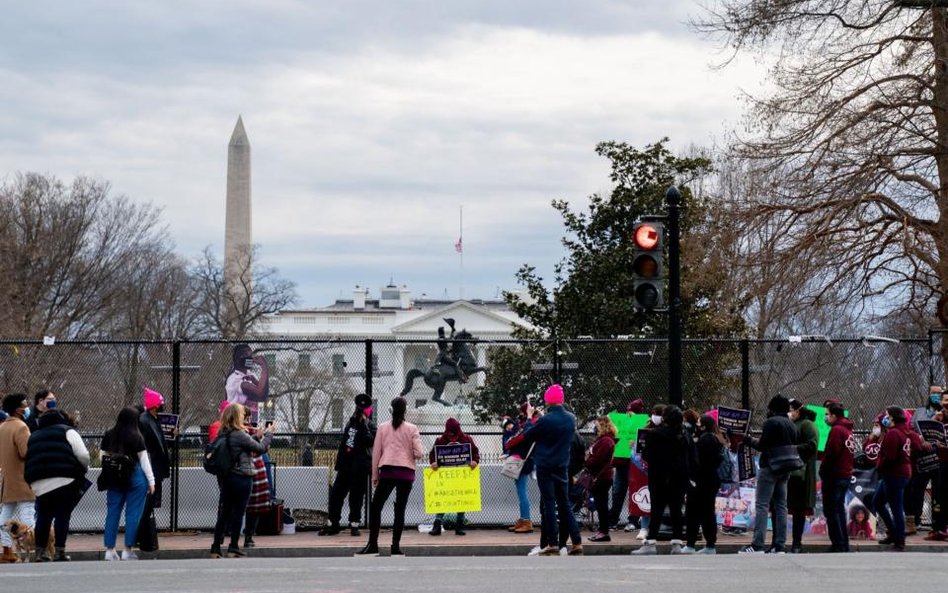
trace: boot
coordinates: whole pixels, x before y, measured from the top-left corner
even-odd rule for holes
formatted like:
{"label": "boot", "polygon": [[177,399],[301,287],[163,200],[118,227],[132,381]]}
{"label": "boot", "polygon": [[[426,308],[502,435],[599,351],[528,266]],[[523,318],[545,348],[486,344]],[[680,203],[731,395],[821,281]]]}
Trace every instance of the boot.
{"label": "boot", "polygon": [[360,537],[361,533],[360,534],[359,523],[354,522],[350,522],[350,535],[353,537]]}
{"label": "boot", "polygon": [[442,520],[435,520],[432,530],[429,533],[429,535],[434,536],[440,536],[442,533]]}
{"label": "boot", "polygon": [[71,557],[65,554],[65,547],[55,547],[55,554],[53,558],[53,562],[66,562],[71,561]]}
{"label": "boot", "polygon": [[522,520],[519,526],[512,531],[515,533],[531,533],[535,530],[530,520]]}
{"label": "boot", "polygon": [[0,563],[16,563],[18,559],[12,548],[13,547],[3,546],[2,551],[2,556],[0,556]]}
{"label": "boot", "polygon": [[243,548],[253,548],[255,547],[255,543],[252,535],[245,535],[243,546]]}
{"label": "boot", "polygon": [[517,519],[515,523],[511,526],[507,527],[508,532],[515,532],[516,529],[521,526],[524,520],[522,519]]}
{"label": "boot", "polygon": [[916,521],[914,516],[905,516],[905,535],[913,535],[917,533]]}

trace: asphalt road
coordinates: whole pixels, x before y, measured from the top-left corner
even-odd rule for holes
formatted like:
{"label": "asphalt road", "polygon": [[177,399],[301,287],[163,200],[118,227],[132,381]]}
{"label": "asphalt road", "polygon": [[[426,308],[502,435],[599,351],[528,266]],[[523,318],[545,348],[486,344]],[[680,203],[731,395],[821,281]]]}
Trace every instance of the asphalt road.
{"label": "asphalt road", "polygon": [[628,593],[632,587],[664,592],[771,592],[830,591],[837,593],[902,590],[907,586],[906,575],[930,575],[930,580],[915,578],[912,587],[934,584],[941,576],[946,557],[937,553],[862,553],[845,555],[827,554],[746,557],[736,555],[634,558],[626,556],[586,557],[497,557],[260,559],[105,562],[8,565],[0,567],[0,580],[4,592],[126,593],[131,592],[215,593],[232,592],[262,593],[423,592],[552,593]]}

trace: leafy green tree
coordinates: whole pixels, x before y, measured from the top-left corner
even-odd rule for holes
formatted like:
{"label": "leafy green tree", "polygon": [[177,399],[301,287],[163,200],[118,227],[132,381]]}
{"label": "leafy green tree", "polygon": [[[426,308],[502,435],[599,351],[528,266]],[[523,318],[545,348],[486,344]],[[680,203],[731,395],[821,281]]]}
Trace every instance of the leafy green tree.
{"label": "leafy green tree", "polygon": [[[583,421],[626,404],[628,400],[641,396],[650,404],[667,400],[664,341],[659,340],[640,342],[599,342],[587,339],[625,336],[656,338],[666,335],[666,315],[635,311],[632,301],[632,227],[642,215],[664,213],[664,194],[670,185],[680,186],[683,199],[682,236],[682,309],[685,334],[697,337],[736,335],[744,330],[739,303],[730,302],[723,262],[715,253],[715,230],[704,199],[690,188],[712,171],[711,161],[703,155],[677,156],[667,148],[667,138],[640,150],[622,142],[602,142],[595,151],[610,161],[613,190],[607,195],[590,195],[587,211],[575,211],[565,199],[551,203],[563,218],[566,235],[562,240],[568,255],[554,267],[554,286],[549,289],[531,264],[524,265],[516,275],[526,294],[507,293],[506,297],[512,309],[532,325],[533,329],[519,331],[518,337],[540,340],[515,349],[495,349],[489,355],[490,376],[473,404],[482,419],[510,412],[528,396],[539,396],[554,378],[552,361],[559,358],[570,405]],[[734,364],[735,349],[707,348],[692,353],[694,368],[718,368]],[[722,381],[719,374],[704,372],[694,381],[685,380],[686,398],[711,400]],[[710,390],[708,381],[719,383]]]}

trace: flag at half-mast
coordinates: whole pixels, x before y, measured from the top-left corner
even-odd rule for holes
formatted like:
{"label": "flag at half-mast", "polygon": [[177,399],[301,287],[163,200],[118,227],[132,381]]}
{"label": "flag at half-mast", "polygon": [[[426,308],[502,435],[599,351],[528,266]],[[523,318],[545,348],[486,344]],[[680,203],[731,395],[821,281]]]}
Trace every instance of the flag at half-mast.
{"label": "flag at half-mast", "polygon": [[455,249],[457,253],[463,253],[463,247],[462,238],[460,237],[454,245]]}

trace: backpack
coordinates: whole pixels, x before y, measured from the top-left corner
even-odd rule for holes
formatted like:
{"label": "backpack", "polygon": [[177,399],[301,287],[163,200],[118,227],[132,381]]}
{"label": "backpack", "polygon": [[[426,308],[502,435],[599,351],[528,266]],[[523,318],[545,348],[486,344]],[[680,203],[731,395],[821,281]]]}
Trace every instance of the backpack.
{"label": "backpack", "polygon": [[734,466],[728,447],[721,447],[720,461],[716,471],[721,484],[730,484],[734,482],[733,474]]}
{"label": "backpack", "polygon": [[226,476],[233,468],[236,463],[232,458],[229,443],[230,432],[229,431],[223,439],[219,435],[213,443],[206,445],[203,461],[203,466],[205,471],[213,475],[220,477]]}

